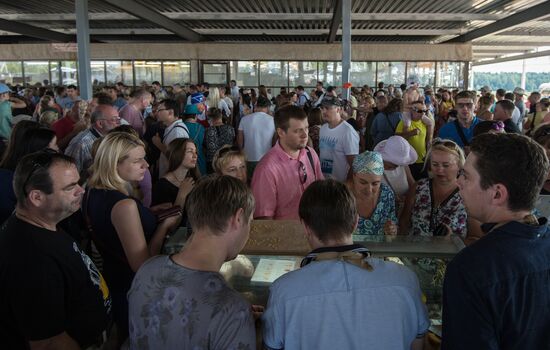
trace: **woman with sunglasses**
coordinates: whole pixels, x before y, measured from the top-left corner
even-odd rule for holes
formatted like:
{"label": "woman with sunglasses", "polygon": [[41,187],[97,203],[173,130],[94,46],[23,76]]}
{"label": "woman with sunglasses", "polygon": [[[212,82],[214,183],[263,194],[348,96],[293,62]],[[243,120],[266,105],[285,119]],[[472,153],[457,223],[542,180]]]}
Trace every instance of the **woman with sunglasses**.
{"label": "woman with sunglasses", "polygon": [[353,177],[351,187],[356,199],[357,206],[359,217],[358,225],[354,234],[369,235],[396,235],[398,230],[394,193],[389,186],[382,182],[382,178],[384,173],[384,166],[381,154],[377,152],[366,151],[356,156],[353,162]]}
{"label": "woman with sunglasses", "polygon": [[121,344],[128,335],[128,304],[126,296],[129,290],[135,273],[146,260],[159,253],[166,234],[178,227],[181,216],[171,216],[158,223],[154,214],[133,196],[132,183],[142,180],[149,166],[145,159],[145,145],[137,136],[128,133],[116,132],[107,135],[99,146],[92,167],[91,176],[88,182],[88,190],[83,200],[82,211],[87,221],[94,242],[103,259],[103,274],[111,292],[114,320],[120,335],[118,340]]}
{"label": "woman with sunglasses", "polygon": [[432,144],[426,158],[425,166],[427,167],[429,178],[422,179],[409,191],[400,227],[401,233],[425,236],[443,236],[453,233],[465,238],[467,233],[474,233],[480,230],[479,223],[469,220],[458,188],[457,179],[465,161],[464,151],[454,141],[436,139]]}

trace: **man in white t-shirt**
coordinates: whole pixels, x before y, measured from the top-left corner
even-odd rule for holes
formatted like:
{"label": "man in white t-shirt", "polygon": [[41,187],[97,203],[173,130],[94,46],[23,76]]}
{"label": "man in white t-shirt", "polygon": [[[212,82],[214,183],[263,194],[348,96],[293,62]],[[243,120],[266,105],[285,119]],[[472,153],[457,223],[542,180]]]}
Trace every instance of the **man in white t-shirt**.
{"label": "man in white t-shirt", "polygon": [[320,140],[319,144],[321,167],[325,178],[332,178],[342,182],[351,177],[351,165],[355,156],[359,153],[359,135],[351,125],[342,119],[341,115],[342,109],[342,103],[338,98],[327,96],[321,101],[321,108],[323,113],[323,117],[326,122],[320,129]]}
{"label": "man in white t-shirt", "polygon": [[243,149],[247,157],[247,167],[249,178],[252,178],[252,174],[255,167],[261,159],[271,148],[275,129],[273,117],[267,113],[270,107],[271,103],[267,98],[260,96],[257,100],[254,113],[244,116],[241,120],[239,125],[237,141],[240,148]]}
{"label": "man in white t-shirt", "polygon": [[178,102],[174,100],[165,100],[157,107],[157,119],[167,127],[162,138],[157,133],[152,139],[153,144],[161,151],[159,162],[159,178],[166,174],[168,167],[168,160],[165,154],[169,144],[174,140],[180,138],[189,138],[189,131],[187,127],[179,117],[180,111]]}

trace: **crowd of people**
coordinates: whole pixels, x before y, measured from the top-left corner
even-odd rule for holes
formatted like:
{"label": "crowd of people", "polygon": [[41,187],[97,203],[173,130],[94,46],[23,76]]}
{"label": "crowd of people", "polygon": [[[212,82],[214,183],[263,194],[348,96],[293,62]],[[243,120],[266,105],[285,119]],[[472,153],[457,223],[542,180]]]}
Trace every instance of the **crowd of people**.
{"label": "crowd of people", "polygon": [[[540,349],[550,345],[547,287],[550,268],[550,231],[535,207],[538,197],[550,193],[548,156],[550,152],[550,100],[533,91],[528,97],[520,87],[510,93],[485,86],[478,92],[421,87],[414,79],[401,86],[354,87],[346,101],[338,88],[318,82],[312,92],[299,85],[292,92],[283,87],[276,97],[265,87],[241,89],[233,79],[228,86],[194,85],[163,87],[157,82],[132,90],[120,83],[97,90],[91,100],[80,99],[77,86],[51,88],[44,86],[14,92],[12,87],[0,83],[1,192],[0,207],[0,337],[9,349],[69,349],[90,348],[173,349],[177,348],[248,349],[256,348],[256,322],[261,322],[265,349],[329,349],[342,348],[421,349],[430,324],[416,275],[403,265],[371,257],[367,247],[354,244],[352,235],[460,236],[467,245],[448,266],[443,287],[443,349]],[[271,286],[267,307],[251,305],[218,274],[223,263],[235,258],[246,244],[252,220],[301,220],[311,250],[298,269],[283,276]],[[170,235],[184,226],[190,234],[184,248],[174,255],[162,255],[162,248]]]}

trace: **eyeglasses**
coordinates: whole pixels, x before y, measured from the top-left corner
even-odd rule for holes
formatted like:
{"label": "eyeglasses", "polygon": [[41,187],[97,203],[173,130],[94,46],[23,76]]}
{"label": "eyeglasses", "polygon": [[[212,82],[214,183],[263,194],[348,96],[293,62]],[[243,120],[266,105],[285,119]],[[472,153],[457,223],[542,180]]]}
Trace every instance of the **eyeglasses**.
{"label": "eyeglasses", "polygon": [[429,111],[426,109],[414,109],[412,110],[418,113],[426,113]]}
{"label": "eyeglasses", "polygon": [[113,122],[120,123],[121,119],[121,118],[117,116],[113,116],[108,118],[101,118],[96,120],[103,120]]}
{"label": "eyeglasses", "polygon": [[457,107],[459,108],[463,108],[466,107],[470,109],[473,107],[473,103],[457,103]]}
{"label": "eyeglasses", "polygon": [[38,152],[33,160],[32,168],[22,185],[24,196],[27,197],[28,193],[26,189],[30,180],[37,170],[43,168],[48,168],[50,165],[54,157],[59,152],[49,148],[47,148]]}
{"label": "eyeglasses", "polygon": [[306,168],[303,162],[299,161],[299,165],[300,177],[301,184],[305,184],[307,180],[307,173]]}
{"label": "eyeglasses", "polygon": [[156,113],[160,113],[159,112],[167,110],[166,108],[158,108],[160,109],[156,109]]}

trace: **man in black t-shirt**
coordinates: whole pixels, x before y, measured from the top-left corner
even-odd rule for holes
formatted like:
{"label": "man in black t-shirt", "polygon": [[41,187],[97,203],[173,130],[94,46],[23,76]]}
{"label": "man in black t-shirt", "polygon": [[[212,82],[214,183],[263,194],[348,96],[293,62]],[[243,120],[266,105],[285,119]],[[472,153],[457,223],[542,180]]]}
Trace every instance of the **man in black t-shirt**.
{"label": "man in black t-shirt", "polygon": [[83,253],[69,235],[57,228],[58,223],[79,209],[84,190],[78,185],[79,175],[73,159],[60,154],[48,152],[37,152],[23,158],[16,169],[14,177],[14,188],[17,199],[16,211],[0,229],[0,316],[0,347],[7,349],[43,348],[48,349],[75,349],[84,348],[100,342],[107,327],[110,307],[109,291],[101,275],[87,255]]}

